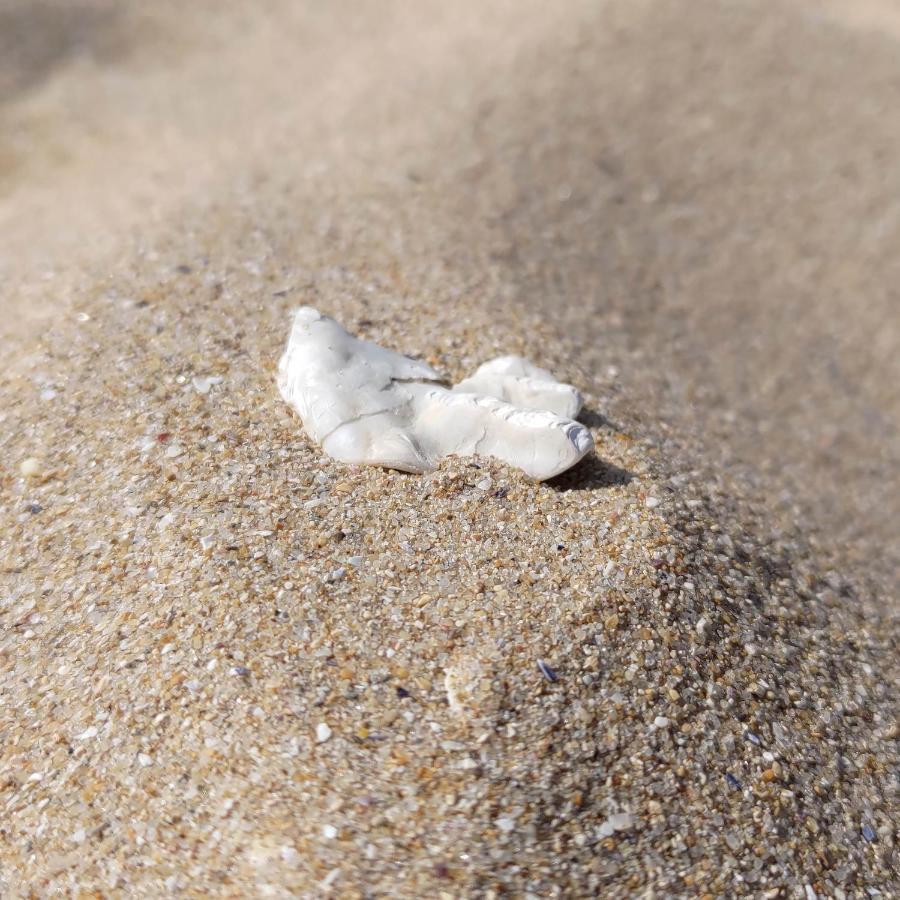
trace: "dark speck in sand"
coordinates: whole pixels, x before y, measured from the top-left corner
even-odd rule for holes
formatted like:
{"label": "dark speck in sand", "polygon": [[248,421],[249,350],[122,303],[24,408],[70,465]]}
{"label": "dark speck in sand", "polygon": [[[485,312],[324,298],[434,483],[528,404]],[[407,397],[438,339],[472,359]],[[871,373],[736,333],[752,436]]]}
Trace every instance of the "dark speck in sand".
{"label": "dark speck in sand", "polygon": [[741,784],[739,780],[734,776],[730,773],[725,772],[725,779],[727,783],[731,788],[736,790],[741,788]]}
{"label": "dark speck in sand", "polygon": [[400,686],[399,685],[396,689],[397,698],[401,699],[405,699],[411,696],[408,690]]}
{"label": "dark speck in sand", "polygon": [[867,823],[863,824],[861,829],[862,835],[867,842],[874,842],[876,839],[876,834],[873,828]]}

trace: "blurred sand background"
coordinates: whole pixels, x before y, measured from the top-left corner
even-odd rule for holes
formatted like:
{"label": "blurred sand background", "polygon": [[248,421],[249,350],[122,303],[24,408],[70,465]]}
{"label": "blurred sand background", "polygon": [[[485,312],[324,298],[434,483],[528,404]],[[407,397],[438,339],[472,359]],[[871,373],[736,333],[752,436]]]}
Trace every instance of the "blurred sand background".
{"label": "blurred sand background", "polygon": [[405,250],[435,257],[465,255],[478,228],[489,228],[494,265],[510,273],[519,302],[571,328],[599,365],[620,365],[642,417],[700,440],[708,453],[755,483],[771,504],[794,516],[797,503],[811,530],[862,570],[887,578],[897,567],[900,292],[900,9],[892,2],[703,3],[639,2],[572,3],[545,10],[529,4],[269,4],[61,2],[6,0],[0,6],[0,269],[5,357],[14,362],[45,329],[102,288],[105,262],[176,237],[185,210],[229,208],[257,183],[279,179],[291,188],[263,226],[272,230],[294,207],[314,205],[326,253],[332,214],[317,184],[357,199],[354,229],[399,232],[399,223],[367,218],[365,196],[388,189],[399,210],[427,192],[445,192],[437,209],[447,242]]}

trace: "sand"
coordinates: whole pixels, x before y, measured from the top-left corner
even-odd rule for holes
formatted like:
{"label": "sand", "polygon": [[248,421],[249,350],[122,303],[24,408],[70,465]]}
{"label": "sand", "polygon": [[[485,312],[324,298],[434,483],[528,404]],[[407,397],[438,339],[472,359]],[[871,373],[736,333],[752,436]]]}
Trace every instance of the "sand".
{"label": "sand", "polygon": [[[842,18],[842,5],[706,3],[689,19],[675,2],[386,6],[235,6],[213,17],[213,3],[136,5],[84,4],[77,40],[54,4],[4,3],[1,34],[41,34],[0,59],[0,231],[5,369],[0,384],[0,697],[3,895],[254,896],[889,896],[897,892],[896,809],[897,316],[898,37],[870,2],[866,15]],[[277,395],[273,376],[294,306],[310,302],[369,339],[424,358],[455,380],[495,353],[523,353],[584,390],[598,453],[558,481],[540,486],[491,461],[449,461],[427,477],[341,466],[324,458]]]}

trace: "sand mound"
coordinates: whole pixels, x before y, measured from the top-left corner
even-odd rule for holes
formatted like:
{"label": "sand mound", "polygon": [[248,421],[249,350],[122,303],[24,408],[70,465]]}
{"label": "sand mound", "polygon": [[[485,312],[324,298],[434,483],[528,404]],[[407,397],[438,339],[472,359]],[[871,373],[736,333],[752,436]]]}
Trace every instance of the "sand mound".
{"label": "sand mound", "polygon": [[[539,485],[492,462],[449,461],[425,477],[335,465],[309,443],[272,385],[289,299],[277,297],[265,311],[242,312],[242,303],[187,304],[178,310],[130,300],[62,331],[33,363],[40,383],[4,386],[5,460],[39,459],[39,472],[4,476],[2,753],[7,819],[3,867],[9,886],[165,892],[176,888],[280,895],[325,883],[340,895],[473,895],[498,890],[584,894],[603,889],[728,893],[810,883],[828,891],[886,879],[892,725],[880,649],[848,611],[841,585],[822,581],[784,537],[752,534],[723,499],[685,473],[672,476],[652,444],[588,415],[599,453],[554,483]],[[472,308],[466,329],[444,330],[438,308],[419,307],[390,328],[416,349],[451,340],[458,354],[476,353],[491,317]],[[387,343],[389,299],[375,289],[365,302],[341,301],[340,315]],[[353,276],[330,274],[315,285],[326,297],[359,292]]]}

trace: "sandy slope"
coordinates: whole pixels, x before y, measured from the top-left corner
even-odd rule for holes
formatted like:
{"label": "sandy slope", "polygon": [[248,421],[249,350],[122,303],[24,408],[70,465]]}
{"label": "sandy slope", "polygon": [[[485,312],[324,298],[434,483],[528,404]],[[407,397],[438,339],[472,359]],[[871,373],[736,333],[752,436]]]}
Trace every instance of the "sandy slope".
{"label": "sandy slope", "polygon": [[[0,263],[9,365],[2,388],[4,643],[1,771],[8,824],[0,869],[10,891],[80,885],[109,891],[313,892],[324,878],[335,893],[480,895],[503,886],[518,892],[713,894],[890,891],[896,876],[890,771],[896,763],[895,656],[898,365],[899,57],[889,18],[848,16],[843,5],[702,3],[690,18],[677,3],[390,5],[236,5],[213,17],[211,4],[6,4],[0,7]],[[274,395],[271,376],[291,306],[311,301],[379,341],[428,357],[455,377],[496,349],[525,351],[586,388],[601,456],[558,486],[533,487],[510,472],[452,464],[426,481],[324,465]],[[463,717],[447,706],[447,673],[473,692]],[[40,457],[45,477],[26,481],[17,470],[25,456]],[[193,375],[225,377],[208,396],[192,389]],[[559,669],[559,682],[541,681],[537,657]],[[607,833],[611,814],[632,815],[622,832]],[[317,745],[314,728],[325,720],[334,736]]]}

